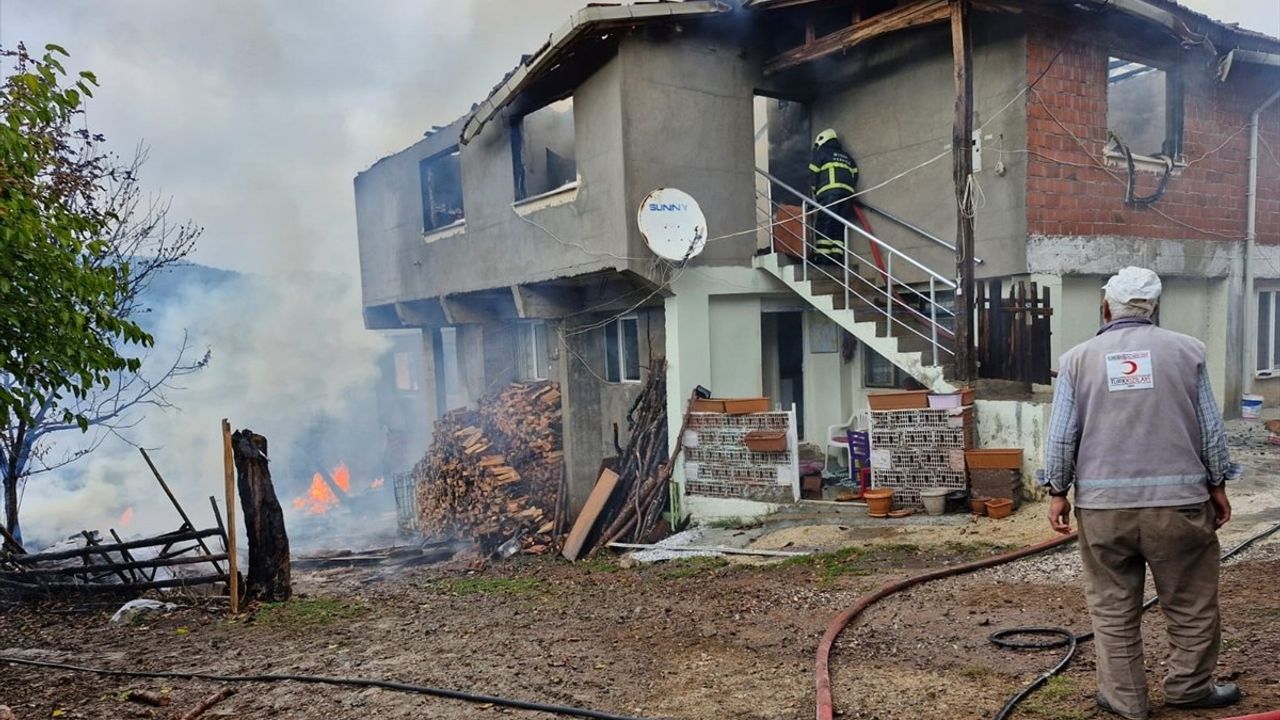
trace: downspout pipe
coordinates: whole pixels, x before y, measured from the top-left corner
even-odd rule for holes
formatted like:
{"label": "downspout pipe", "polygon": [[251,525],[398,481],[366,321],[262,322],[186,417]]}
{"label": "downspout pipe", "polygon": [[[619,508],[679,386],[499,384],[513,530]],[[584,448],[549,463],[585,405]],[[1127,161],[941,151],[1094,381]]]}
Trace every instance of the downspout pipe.
{"label": "downspout pipe", "polygon": [[1256,348],[1256,337],[1254,343],[1249,343],[1250,331],[1257,332],[1256,303],[1254,299],[1254,256],[1257,234],[1257,228],[1258,150],[1261,114],[1280,98],[1280,90],[1277,90],[1253,111],[1250,118],[1248,188],[1246,200],[1246,210],[1247,214],[1244,261],[1243,265],[1244,287],[1243,297],[1244,311],[1241,315],[1245,321],[1244,333],[1245,345],[1242,349],[1242,387],[1244,393],[1252,393],[1254,382],[1254,364],[1250,361],[1252,350]]}

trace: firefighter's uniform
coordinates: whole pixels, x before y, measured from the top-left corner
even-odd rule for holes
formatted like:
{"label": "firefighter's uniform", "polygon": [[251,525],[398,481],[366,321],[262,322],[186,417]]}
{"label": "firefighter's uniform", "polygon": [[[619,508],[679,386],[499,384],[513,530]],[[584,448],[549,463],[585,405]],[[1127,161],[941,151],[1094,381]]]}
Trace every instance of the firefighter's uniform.
{"label": "firefighter's uniform", "polygon": [[[815,202],[842,218],[847,218],[851,211],[858,178],[858,169],[853,159],[843,148],[834,130],[828,129],[820,133],[815,139],[809,168],[811,175],[811,191]],[[815,262],[835,264],[843,264],[845,251],[845,227],[839,220],[824,212],[818,211],[814,220],[815,242],[812,251]]]}

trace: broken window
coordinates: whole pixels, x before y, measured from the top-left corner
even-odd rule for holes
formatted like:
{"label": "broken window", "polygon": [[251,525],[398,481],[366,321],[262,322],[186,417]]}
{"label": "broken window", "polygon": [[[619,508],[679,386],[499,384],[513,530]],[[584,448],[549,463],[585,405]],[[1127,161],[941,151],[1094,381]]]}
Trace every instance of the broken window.
{"label": "broken window", "polygon": [[641,378],[639,363],[640,356],[638,334],[638,318],[634,316],[617,319],[605,326],[606,362],[606,379],[610,382],[639,382]]}
{"label": "broken window", "polygon": [[512,127],[511,138],[516,202],[554,191],[576,182],[577,176],[573,106],[572,98],[566,98],[523,116]]}
{"label": "broken window", "polygon": [[1177,158],[1182,150],[1183,109],[1181,87],[1177,74],[1145,63],[1124,58],[1110,57],[1108,67],[1107,100],[1107,127],[1122,147],[1135,155]]}
{"label": "broken window", "polygon": [[545,322],[531,322],[521,324],[520,342],[521,362],[521,380],[548,380],[549,370],[548,330]]}
{"label": "broken window", "polygon": [[423,231],[428,232],[446,227],[464,219],[463,193],[460,154],[459,150],[456,146],[450,150],[422,160],[419,164],[423,214]]}
{"label": "broken window", "polygon": [[401,391],[408,392],[416,392],[419,388],[411,352],[406,351],[394,352],[393,358],[396,388]]}

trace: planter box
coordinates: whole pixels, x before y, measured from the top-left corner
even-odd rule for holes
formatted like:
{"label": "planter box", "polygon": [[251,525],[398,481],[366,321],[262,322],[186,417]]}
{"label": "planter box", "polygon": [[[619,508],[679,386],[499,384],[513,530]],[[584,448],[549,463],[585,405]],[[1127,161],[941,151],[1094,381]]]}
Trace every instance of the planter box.
{"label": "planter box", "polygon": [[725,410],[725,405],[723,400],[697,398],[692,401],[691,412],[718,413],[724,414]]}
{"label": "planter box", "polygon": [[966,450],[965,455],[966,465],[970,470],[981,469],[996,469],[1021,470],[1023,450],[1019,448],[1013,449],[993,449]]}
{"label": "planter box", "polygon": [[1003,499],[1012,500],[1014,510],[1019,508],[1023,499],[1023,488],[1021,474],[1017,471],[1006,469],[985,469],[981,470],[970,470],[969,475],[971,494],[991,499]]}
{"label": "planter box", "polygon": [[787,450],[787,431],[769,431],[757,430],[748,432],[744,437],[744,442],[749,449],[755,452],[783,452]]}
{"label": "planter box", "polygon": [[883,410],[921,409],[929,407],[929,391],[925,390],[918,391],[898,391],[874,393],[868,395],[869,408],[874,411]]}
{"label": "planter box", "polygon": [[947,394],[930,394],[928,397],[928,408],[943,408],[947,409],[958,408],[974,404],[974,390],[966,388],[958,392]]}
{"label": "planter box", "polygon": [[738,415],[769,412],[769,398],[746,398],[742,399],[722,399],[725,408],[724,412],[730,415]]}

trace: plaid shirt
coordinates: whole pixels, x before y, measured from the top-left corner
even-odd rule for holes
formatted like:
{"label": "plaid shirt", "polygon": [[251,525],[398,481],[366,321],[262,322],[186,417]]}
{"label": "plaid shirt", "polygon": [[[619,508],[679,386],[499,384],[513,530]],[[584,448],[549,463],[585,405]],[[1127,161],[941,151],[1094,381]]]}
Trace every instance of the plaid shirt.
{"label": "plaid shirt", "polygon": [[[1074,387],[1070,376],[1063,371],[1058,376],[1052,403],[1043,475],[1041,484],[1050,487],[1054,492],[1065,493],[1075,480],[1075,463],[1078,451],[1080,431]],[[1202,365],[1197,380],[1197,398],[1195,409],[1201,437],[1200,456],[1207,471],[1209,484],[1215,486],[1240,477],[1242,468],[1231,461],[1227,443],[1225,425],[1212,391],[1207,369]],[[1099,332],[1104,332],[1114,325],[1110,323]]]}

